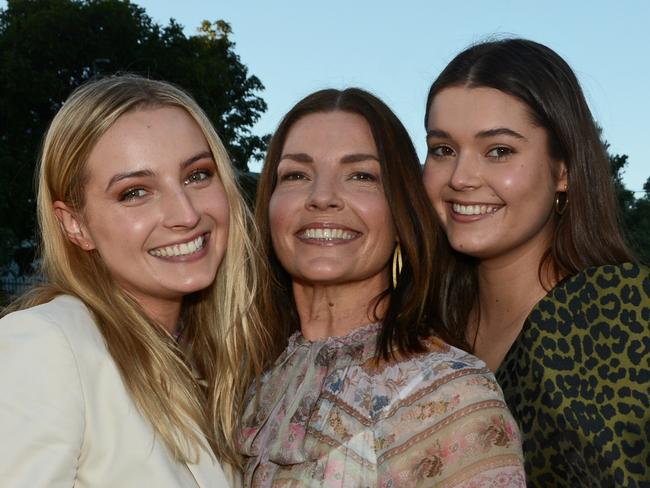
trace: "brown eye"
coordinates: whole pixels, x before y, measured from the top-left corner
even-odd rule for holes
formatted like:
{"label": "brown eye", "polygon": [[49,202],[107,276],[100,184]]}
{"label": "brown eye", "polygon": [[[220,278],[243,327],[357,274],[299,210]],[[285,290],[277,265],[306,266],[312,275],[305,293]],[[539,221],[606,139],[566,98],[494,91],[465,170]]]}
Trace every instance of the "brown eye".
{"label": "brown eye", "polygon": [[454,150],[450,147],[446,145],[437,145],[429,147],[429,154],[433,157],[437,159],[441,159],[449,157],[453,157],[455,154]]}
{"label": "brown eye", "polygon": [[131,201],[136,200],[143,197],[147,194],[146,190],[143,188],[130,188],[119,194],[119,201]]}
{"label": "brown eye", "polygon": [[288,172],[284,174],[280,175],[280,181],[296,181],[308,179],[305,173],[297,171],[291,171],[293,172]]}
{"label": "brown eye", "polygon": [[189,184],[201,182],[207,180],[212,177],[213,173],[212,171],[201,169],[203,170],[197,170],[192,172],[185,180],[185,184]]}
{"label": "brown eye", "polygon": [[350,177],[350,179],[358,181],[371,182],[377,181],[377,177],[374,175],[370,173],[366,172],[354,172]]}
{"label": "brown eye", "polygon": [[486,155],[486,157],[491,158],[497,160],[501,160],[506,159],[511,156],[514,152],[511,148],[504,146],[499,146],[490,150]]}

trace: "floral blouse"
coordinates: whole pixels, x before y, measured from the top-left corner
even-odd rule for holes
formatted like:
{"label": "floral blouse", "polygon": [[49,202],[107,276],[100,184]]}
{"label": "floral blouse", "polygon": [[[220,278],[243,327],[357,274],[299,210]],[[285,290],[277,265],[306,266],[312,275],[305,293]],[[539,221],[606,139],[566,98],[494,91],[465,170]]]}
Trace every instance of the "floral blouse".
{"label": "floral blouse", "polygon": [[519,432],[493,376],[479,359],[435,339],[428,341],[428,352],[390,361],[375,361],[376,340],[381,325],[374,324],[354,330],[350,335],[309,342],[299,332],[293,335],[286,350],[262,379],[258,396],[252,389],[242,423],[239,441],[240,451],[245,456],[244,485],[251,487],[292,487],[301,486],[356,487],[524,487],[525,481]]}

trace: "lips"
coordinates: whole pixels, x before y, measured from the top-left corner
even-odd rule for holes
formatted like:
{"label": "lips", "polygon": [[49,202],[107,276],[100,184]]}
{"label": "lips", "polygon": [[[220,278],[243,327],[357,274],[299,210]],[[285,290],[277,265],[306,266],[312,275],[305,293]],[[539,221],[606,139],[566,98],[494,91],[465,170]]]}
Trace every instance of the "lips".
{"label": "lips", "polygon": [[357,233],[354,233],[344,229],[328,229],[330,228],[324,229],[319,228],[315,229],[306,229],[298,235],[301,237],[307,239],[323,239],[328,240],[337,239],[350,240],[356,237]]}
{"label": "lips", "polygon": [[195,238],[182,243],[155,248],[148,251],[150,255],[157,257],[172,257],[187,256],[200,251],[204,246],[207,240],[209,233],[205,233]]}
{"label": "lips", "polygon": [[495,213],[503,207],[503,205],[483,204],[461,204],[456,202],[452,202],[451,206],[454,213],[462,215],[471,216],[487,215]]}
{"label": "lips", "polygon": [[302,228],[295,234],[298,238],[305,241],[329,243],[342,242],[347,242],[355,239],[361,235],[361,233],[346,227],[329,224],[321,224],[317,225],[310,225]]}

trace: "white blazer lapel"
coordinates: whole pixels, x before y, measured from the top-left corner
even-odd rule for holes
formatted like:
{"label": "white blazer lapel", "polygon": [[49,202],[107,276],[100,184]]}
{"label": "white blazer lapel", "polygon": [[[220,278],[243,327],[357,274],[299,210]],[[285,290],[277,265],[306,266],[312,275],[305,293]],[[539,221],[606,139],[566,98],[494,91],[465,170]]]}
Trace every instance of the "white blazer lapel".
{"label": "white blazer lapel", "polygon": [[221,467],[218,462],[212,454],[205,451],[206,450],[201,450],[200,457],[197,464],[189,463],[187,465],[197,484],[201,488],[228,488],[229,486],[228,482]]}

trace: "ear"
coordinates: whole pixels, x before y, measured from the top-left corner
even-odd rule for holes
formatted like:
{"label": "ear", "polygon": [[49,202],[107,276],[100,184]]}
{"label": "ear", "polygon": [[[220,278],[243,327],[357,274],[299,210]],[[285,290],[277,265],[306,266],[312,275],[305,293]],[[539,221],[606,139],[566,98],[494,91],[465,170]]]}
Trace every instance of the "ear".
{"label": "ear", "polygon": [[558,192],[566,192],[568,187],[568,173],[566,165],[563,161],[558,161],[556,169],[557,169],[556,190]]}
{"label": "ear", "polygon": [[86,251],[92,250],[96,248],[95,244],[77,213],[62,201],[55,201],[53,204],[55,214],[62,228],[70,241]]}

